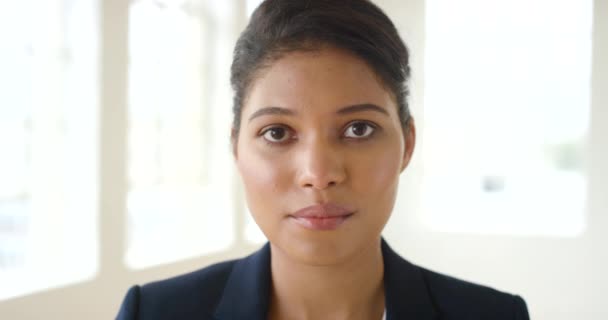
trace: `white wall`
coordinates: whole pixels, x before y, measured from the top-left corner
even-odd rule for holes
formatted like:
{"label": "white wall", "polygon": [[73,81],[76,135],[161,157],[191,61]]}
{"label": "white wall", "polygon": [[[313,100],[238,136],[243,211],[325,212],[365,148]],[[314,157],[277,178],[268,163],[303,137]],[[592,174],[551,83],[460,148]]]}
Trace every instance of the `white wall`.
{"label": "white wall", "polygon": [[[527,301],[533,319],[608,319],[608,312],[604,306],[608,289],[608,277],[604,271],[608,269],[608,234],[608,198],[605,191],[608,186],[608,155],[606,138],[608,134],[608,17],[608,1],[595,0],[595,19],[591,133],[589,149],[589,185],[588,228],[582,236],[572,239],[463,235],[435,233],[425,229],[421,222],[417,203],[420,178],[420,157],[416,158],[403,182],[397,209],[386,231],[387,238],[396,249],[409,259],[426,267],[523,295]],[[252,247],[238,248],[226,253],[152,268],[137,272],[126,270],[123,262],[124,236],[123,208],[118,204],[123,203],[124,186],[112,180],[102,180],[100,224],[103,242],[101,248],[100,271],[96,278],[81,284],[54,289],[7,301],[0,302],[0,319],[112,319],[128,286],[185,272],[219,260],[242,255],[252,250]],[[126,17],[116,13],[129,2],[121,0],[105,0],[103,6],[106,28],[104,62],[108,65],[102,77],[102,117],[110,121],[124,121],[121,115],[126,104],[124,65],[126,61],[126,53],[109,48],[124,48]],[[424,4],[422,0],[385,0],[377,2],[393,17],[403,33],[412,51],[413,77],[412,103],[419,125],[422,121],[424,86]],[[102,168],[104,172],[124,175],[124,163],[115,162],[116,154],[124,155],[124,141],[118,132],[102,140],[102,149],[108,152]],[[424,147],[424,137],[420,137],[419,148]]]}

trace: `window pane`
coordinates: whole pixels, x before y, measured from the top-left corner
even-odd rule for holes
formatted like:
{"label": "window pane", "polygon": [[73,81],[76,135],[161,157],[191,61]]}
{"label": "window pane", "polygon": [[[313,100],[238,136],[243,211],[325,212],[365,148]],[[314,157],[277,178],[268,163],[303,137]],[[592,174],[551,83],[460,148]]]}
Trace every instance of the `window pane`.
{"label": "window pane", "polygon": [[231,96],[228,78],[232,45],[230,12],[225,5],[215,5],[210,1],[142,1],[134,2],[130,9],[129,154],[129,179],[130,189],[128,197],[129,227],[128,265],[137,268],[168,262],[220,250],[229,246],[234,239],[233,220],[233,173],[229,139],[231,114]]}
{"label": "window pane", "polygon": [[423,205],[429,226],[443,231],[572,236],[583,231],[586,190],[584,147],[589,122],[592,0],[529,0],[462,1],[428,0],[427,5],[426,91],[424,129],[424,160],[425,172]]}
{"label": "window pane", "polygon": [[97,57],[96,0],[72,1],[40,1],[30,0],[4,3],[0,12],[0,85],[3,89],[0,93],[0,226],[0,299],[7,298],[53,287],[81,281],[92,276],[97,270],[96,187],[96,165]]}

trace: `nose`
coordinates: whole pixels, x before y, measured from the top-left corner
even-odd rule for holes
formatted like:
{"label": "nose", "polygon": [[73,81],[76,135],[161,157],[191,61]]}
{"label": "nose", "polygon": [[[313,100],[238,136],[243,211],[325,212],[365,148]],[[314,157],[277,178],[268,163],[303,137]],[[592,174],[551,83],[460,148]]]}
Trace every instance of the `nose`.
{"label": "nose", "polygon": [[304,188],[322,190],[338,185],[346,179],[346,172],[344,164],[344,158],[340,151],[338,146],[335,146],[328,142],[322,141],[314,141],[304,146],[297,155],[296,163],[298,167],[298,173],[297,182],[300,187]]}

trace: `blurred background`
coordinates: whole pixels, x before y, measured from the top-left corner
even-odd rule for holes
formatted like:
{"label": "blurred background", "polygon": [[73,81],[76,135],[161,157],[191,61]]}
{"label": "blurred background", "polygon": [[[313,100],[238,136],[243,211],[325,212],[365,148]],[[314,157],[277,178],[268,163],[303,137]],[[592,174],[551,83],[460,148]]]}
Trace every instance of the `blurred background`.
{"label": "blurred background", "polygon": [[[246,255],[266,241],[248,214],[230,152],[231,93],[229,74],[233,45],[259,0],[1,0],[0,9],[0,319],[112,319],[128,287],[197,269],[218,261]],[[533,319],[608,319],[605,303],[608,298],[608,87],[608,0],[376,0],[397,25],[412,54],[411,104],[418,128],[418,142],[412,166],[403,174],[396,208],[384,234],[390,244],[407,259],[428,268],[524,296]]]}

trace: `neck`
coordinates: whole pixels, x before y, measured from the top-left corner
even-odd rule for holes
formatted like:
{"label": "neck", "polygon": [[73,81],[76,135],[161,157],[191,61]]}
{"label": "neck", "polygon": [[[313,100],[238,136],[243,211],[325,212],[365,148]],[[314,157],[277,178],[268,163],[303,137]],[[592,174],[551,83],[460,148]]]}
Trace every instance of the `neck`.
{"label": "neck", "polygon": [[345,261],[331,265],[317,266],[304,264],[295,261],[275,246],[271,245],[272,294],[269,315],[269,319],[328,319],[380,319],[384,310],[383,259],[379,240]]}

